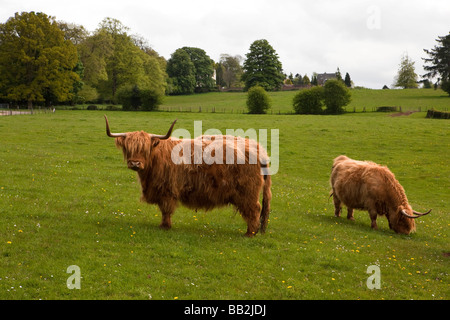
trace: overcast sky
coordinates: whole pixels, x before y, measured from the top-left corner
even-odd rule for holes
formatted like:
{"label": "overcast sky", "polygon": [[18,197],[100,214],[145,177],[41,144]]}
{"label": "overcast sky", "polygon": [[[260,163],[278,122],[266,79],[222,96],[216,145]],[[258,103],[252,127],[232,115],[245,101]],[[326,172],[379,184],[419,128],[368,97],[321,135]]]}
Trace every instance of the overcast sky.
{"label": "overcast sky", "polygon": [[423,75],[423,48],[431,49],[436,43],[435,38],[450,33],[450,0],[373,0],[329,0],[280,0],[276,1],[262,0],[157,0],[88,0],[0,0],[0,22],[3,23],[16,12],[29,11],[43,12],[64,21],[83,25],[88,31],[94,31],[105,17],[115,18],[131,29],[129,33],[141,35],[161,55],[168,59],[175,50],[184,46],[202,48],[213,60],[218,61],[221,54],[240,55],[244,57],[253,41],[266,38],[277,52],[282,63],[284,72],[311,76],[312,73],[335,72],[338,66],[343,76],[348,72],[356,85],[377,89],[385,85],[392,86],[402,55],[406,52],[415,63],[416,73]]}

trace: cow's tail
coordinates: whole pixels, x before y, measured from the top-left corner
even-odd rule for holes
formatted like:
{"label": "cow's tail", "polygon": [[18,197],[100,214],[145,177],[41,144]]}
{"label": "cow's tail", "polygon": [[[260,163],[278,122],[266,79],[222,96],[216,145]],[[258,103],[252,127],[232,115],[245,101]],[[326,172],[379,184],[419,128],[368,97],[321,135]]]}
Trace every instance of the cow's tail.
{"label": "cow's tail", "polygon": [[266,229],[269,217],[270,207],[270,203],[272,195],[271,190],[271,176],[268,174],[264,176],[263,198],[262,204],[262,208],[260,218],[260,233],[264,233]]}

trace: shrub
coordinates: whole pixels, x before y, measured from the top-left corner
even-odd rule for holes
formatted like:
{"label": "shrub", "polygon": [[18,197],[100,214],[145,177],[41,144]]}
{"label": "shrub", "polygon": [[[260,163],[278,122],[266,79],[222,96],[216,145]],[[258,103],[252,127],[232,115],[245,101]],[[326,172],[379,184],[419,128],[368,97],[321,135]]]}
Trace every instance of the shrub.
{"label": "shrub", "polygon": [[271,101],[270,97],[266,91],[262,87],[258,86],[254,86],[248,90],[248,95],[246,103],[250,114],[261,114],[265,113],[271,106]]}
{"label": "shrub", "polygon": [[141,90],[137,85],[133,86],[125,86],[119,89],[117,94],[117,98],[118,102],[122,105],[123,110],[137,110],[141,109],[147,111],[157,110],[156,109],[162,102],[163,97],[155,91],[150,89],[145,89]]}
{"label": "shrub", "polygon": [[351,99],[351,94],[349,89],[345,85],[342,81],[332,79],[326,81],[324,87],[324,102],[326,106],[325,112],[329,114],[337,114],[344,113],[344,106],[350,103]]}
{"label": "shrub", "polygon": [[137,110],[141,103],[140,100],[140,92],[139,88],[135,85],[136,86],[124,86],[120,88],[117,92],[117,99],[118,103],[122,104],[123,111],[124,110]]}
{"label": "shrub", "polygon": [[397,111],[397,107],[395,106],[379,106],[381,107],[377,107],[376,111],[379,112],[393,112]]}
{"label": "shrub", "polygon": [[153,90],[149,89],[145,89],[147,90],[141,90],[140,93],[140,97],[142,110],[149,111],[157,110],[158,106],[162,104],[163,98],[163,96],[158,94],[158,93]]}
{"label": "shrub", "polygon": [[323,91],[323,87],[313,87],[309,89],[304,89],[300,91],[294,96],[293,100],[293,104],[295,113],[300,114],[321,114],[322,112]]}

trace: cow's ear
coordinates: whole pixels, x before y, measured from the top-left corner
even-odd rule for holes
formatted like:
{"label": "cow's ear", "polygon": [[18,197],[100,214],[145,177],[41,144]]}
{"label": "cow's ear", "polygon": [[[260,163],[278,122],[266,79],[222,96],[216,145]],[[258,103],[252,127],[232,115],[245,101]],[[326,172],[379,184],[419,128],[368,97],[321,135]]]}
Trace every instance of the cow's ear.
{"label": "cow's ear", "polygon": [[152,147],[155,147],[159,144],[160,140],[159,138],[152,138]]}

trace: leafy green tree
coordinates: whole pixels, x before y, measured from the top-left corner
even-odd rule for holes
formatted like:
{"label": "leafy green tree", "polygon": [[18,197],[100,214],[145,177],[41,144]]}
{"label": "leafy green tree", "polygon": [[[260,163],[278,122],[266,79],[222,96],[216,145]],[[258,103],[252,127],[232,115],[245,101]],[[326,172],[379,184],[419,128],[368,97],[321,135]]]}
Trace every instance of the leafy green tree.
{"label": "leafy green tree", "polygon": [[47,98],[56,99],[53,102],[70,100],[73,96],[74,83],[80,80],[79,76],[74,70],[79,62],[76,48],[71,41],[64,39],[64,32],[60,30],[54,18],[43,13],[23,12],[21,14],[17,13],[0,26],[0,96],[6,99],[16,101],[26,101],[30,109],[34,102],[43,102]]}
{"label": "leafy green tree", "polygon": [[112,35],[105,30],[99,29],[92,35],[83,40],[77,47],[80,58],[85,68],[83,80],[85,83],[93,88],[97,88],[100,81],[107,81],[108,79],[107,65],[106,60],[114,53],[114,41]]}
{"label": "leafy green tree", "polygon": [[194,66],[195,70],[195,78],[196,82],[195,87],[199,92],[208,91],[216,86],[213,78],[214,70],[214,62],[206,53],[203,49],[192,47],[183,47],[182,49],[189,55],[190,59]]}
{"label": "leafy green tree", "polygon": [[344,81],[341,74],[340,69],[338,66],[336,73],[335,71],[336,79],[340,81]]}
{"label": "leafy green tree", "polygon": [[264,114],[271,106],[271,101],[270,97],[264,88],[260,86],[254,86],[248,90],[248,95],[246,103],[250,114]]}
{"label": "leafy green tree", "polygon": [[223,81],[228,88],[235,86],[239,86],[240,81],[242,74],[242,69],[241,62],[243,59],[240,55],[233,56],[226,54],[222,54],[220,59],[220,63],[223,67],[222,76]]}
{"label": "leafy green tree", "polygon": [[424,69],[428,72],[422,76],[431,79],[439,75],[441,81],[442,81],[441,85],[442,89],[450,95],[450,33],[445,36],[439,36],[436,41],[440,44],[430,50],[424,49],[424,52],[428,54],[430,58],[421,58],[425,61]]}
{"label": "leafy green tree", "polygon": [[295,85],[302,85],[303,83],[303,77],[299,74],[297,73],[294,78],[293,83]]}
{"label": "leafy green tree", "polygon": [[322,114],[323,99],[323,95],[324,91],[323,87],[319,86],[314,86],[314,87],[307,89],[300,90],[293,98],[293,104],[295,113],[300,114]]}
{"label": "leafy green tree", "polygon": [[181,49],[177,49],[171,56],[167,63],[167,73],[169,77],[168,82],[168,93],[176,95],[179,94],[190,94],[194,93],[195,88],[196,84],[195,71],[195,67],[189,55],[185,50]]}
{"label": "leafy green tree", "polygon": [[343,107],[350,103],[351,99],[351,94],[349,89],[345,86],[343,82],[336,79],[330,79],[325,82],[323,89],[324,102],[326,106],[325,112],[329,114],[339,114],[344,112]]}
{"label": "leafy green tree", "polygon": [[411,60],[406,53],[401,59],[397,76],[396,75],[394,86],[397,87],[403,87],[404,89],[409,88],[417,88],[418,86],[417,81],[418,77],[415,72],[415,68],[414,66],[415,62]]}
{"label": "leafy green tree", "polygon": [[302,80],[303,84],[306,85],[310,85],[311,83],[309,77],[305,74]]}
{"label": "leafy green tree", "polygon": [[107,100],[116,101],[116,93],[121,86],[131,86],[135,85],[144,90],[148,89],[153,91],[160,95],[164,95],[166,87],[166,76],[160,60],[151,52],[145,51],[136,43],[134,38],[128,35],[128,28],[116,19],[106,18],[101,22],[100,27],[97,33],[100,34],[99,40],[104,41],[105,46],[109,46],[108,39],[112,39],[112,50],[110,54],[104,57],[104,63],[99,64],[100,69],[104,64],[107,78],[98,79],[97,88],[102,97]]}
{"label": "leafy green tree", "polygon": [[262,87],[266,90],[279,90],[283,84],[284,76],[282,70],[282,65],[279,60],[278,55],[274,49],[267,40],[263,39],[261,40],[256,40],[251,44],[249,53],[246,54],[246,59],[243,66],[243,71],[242,80],[245,84],[245,91],[254,86],[258,85]]}

